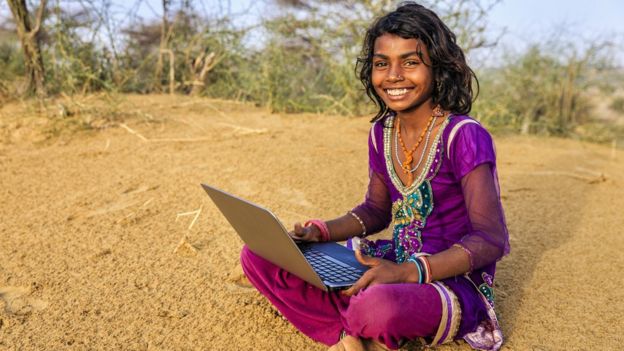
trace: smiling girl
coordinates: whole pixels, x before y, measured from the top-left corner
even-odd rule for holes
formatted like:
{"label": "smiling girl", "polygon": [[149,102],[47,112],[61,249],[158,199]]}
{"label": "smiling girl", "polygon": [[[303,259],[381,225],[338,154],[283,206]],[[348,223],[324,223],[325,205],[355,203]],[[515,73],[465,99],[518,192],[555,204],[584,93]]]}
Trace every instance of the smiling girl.
{"label": "smiling girl", "polygon": [[473,96],[472,83],[474,76],[454,35],[435,13],[415,3],[406,3],[394,11],[376,20],[367,31],[358,68],[360,77],[368,95],[379,107],[369,134],[369,186],[364,202],[343,216],[329,221],[311,220],[303,226],[297,222],[291,235],[295,239],[305,241],[342,241],[373,234],[391,226],[393,239],[372,241],[363,238],[355,252],[359,261],[370,268],[352,287],[341,292],[326,292],[316,288],[244,248],[241,255],[243,269],[256,288],[269,299],[294,326],[313,339],[332,346],[331,350],[397,349],[407,341],[420,338],[433,345],[464,338],[475,349],[498,350],[502,343],[502,334],[495,315],[492,289],[497,261],[509,252],[509,239],[499,195],[494,146],[490,135],[480,124],[466,114],[471,110]]}

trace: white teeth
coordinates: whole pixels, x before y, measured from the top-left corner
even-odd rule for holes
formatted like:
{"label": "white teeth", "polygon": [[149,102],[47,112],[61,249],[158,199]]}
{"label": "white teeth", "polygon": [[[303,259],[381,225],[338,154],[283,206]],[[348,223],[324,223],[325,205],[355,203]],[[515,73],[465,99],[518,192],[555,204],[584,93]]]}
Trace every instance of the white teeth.
{"label": "white teeth", "polygon": [[393,96],[397,96],[402,95],[406,93],[407,93],[407,89],[403,88],[404,89],[388,89],[386,90],[389,95]]}

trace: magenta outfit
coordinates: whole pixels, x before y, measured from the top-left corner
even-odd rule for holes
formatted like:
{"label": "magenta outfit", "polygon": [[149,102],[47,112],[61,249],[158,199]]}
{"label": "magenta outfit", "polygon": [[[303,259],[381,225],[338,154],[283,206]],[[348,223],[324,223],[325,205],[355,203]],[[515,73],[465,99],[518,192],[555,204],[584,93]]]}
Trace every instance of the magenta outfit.
{"label": "magenta outfit", "polygon": [[477,350],[498,350],[503,341],[494,310],[493,287],[496,262],[509,252],[509,241],[499,194],[494,145],[488,131],[468,116],[451,115],[445,120],[436,137],[425,146],[424,167],[411,187],[405,187],[395,172],[392,162],[392,144],[394,140],[394,114],[389,114],[372,126],[369,141],[369,188],[364,202],[352,210],[363,222],[369,235],[392,225],[393,240],[362,241],[362,249],[366,254],[402,263],[414,256],[434,254],[457,245],[470,255],[471,273],[426,284],[383,284],[371,286],[350,297],[334,292],[324,292],[256,255],[244,247],[241,256],[243,269],[254,286],[299,330],[313,339],[328,345],[335,344],[343,331],[350,335],[378,340],[394,350],[408,340],[422,338],[434,345],[462,338]]}

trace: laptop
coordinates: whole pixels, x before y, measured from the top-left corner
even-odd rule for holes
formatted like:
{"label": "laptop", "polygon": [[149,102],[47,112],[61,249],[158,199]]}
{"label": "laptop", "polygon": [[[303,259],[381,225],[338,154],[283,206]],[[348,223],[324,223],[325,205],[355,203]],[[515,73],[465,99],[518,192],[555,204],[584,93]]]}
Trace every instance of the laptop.
{"label": "laptop", "polygon": [[353,251],[335,242],[313,243],[296,242],[289,236],[287,231],[280,221],[271,211],[245,200],[205,184],[201,184],[204,189],[222,213],[251,251],[315,286],[326,291],[345,289],[354,284],[368,268],[360,264],[356,259]]}

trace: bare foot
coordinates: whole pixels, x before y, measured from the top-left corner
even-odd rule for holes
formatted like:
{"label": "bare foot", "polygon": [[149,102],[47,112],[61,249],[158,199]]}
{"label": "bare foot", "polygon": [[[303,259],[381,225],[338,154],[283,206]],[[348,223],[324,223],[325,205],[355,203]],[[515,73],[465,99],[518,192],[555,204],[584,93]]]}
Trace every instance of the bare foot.
{"label": "bare foot", "polygon": [[341,340],[337,343],[328,349],[328,351],[366,351],[365,347],[360,339],[349,335],[347,335]]}
{"label": "bare foot", "polygon": [[386,345],[376,340],[372,339],[364,339],[363,341],[363,345],[366,351],[388,351],[391,350],[387,348]]}

